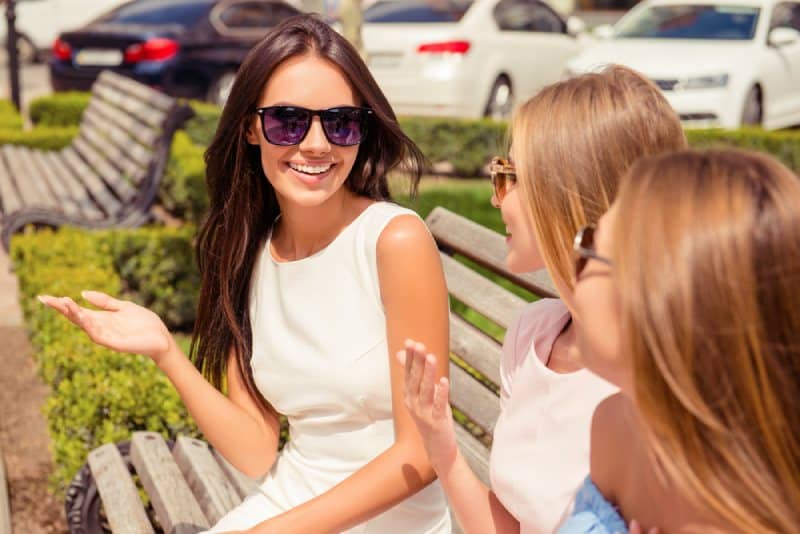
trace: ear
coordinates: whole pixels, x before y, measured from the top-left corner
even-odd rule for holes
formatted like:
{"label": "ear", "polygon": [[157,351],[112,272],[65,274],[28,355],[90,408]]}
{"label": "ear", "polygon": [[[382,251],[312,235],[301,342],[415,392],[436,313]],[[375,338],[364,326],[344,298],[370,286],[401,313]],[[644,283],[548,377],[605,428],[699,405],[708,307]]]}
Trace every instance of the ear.
{"label": "ear", "polygon": [[248,144],[259,146],[259,136],[260,118],[256,115],[255,120],[250,122],[249,126],[246,132],[246,140]]}

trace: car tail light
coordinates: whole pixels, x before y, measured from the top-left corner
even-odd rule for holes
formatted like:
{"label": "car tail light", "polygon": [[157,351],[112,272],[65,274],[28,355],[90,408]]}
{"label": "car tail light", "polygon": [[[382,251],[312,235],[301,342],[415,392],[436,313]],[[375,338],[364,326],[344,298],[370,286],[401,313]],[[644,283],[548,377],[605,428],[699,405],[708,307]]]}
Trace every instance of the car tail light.
{"label": "car tail light", "polygon": [[54,42],[52,48],[52,52],[53,56],[59,60],[66,61],[70,60],[72,55],[72,49],[70,45],[58,37]]}
{"label": "car tail light", "polygon": [[176,55],[179,49],[179,44],[174,40],[163,38],[155,38],[144,42],[131,45],[125,50],[124,56],[124,60],[129,63],[135,63],[143,61],[158,61],[168,59]]}
{"label": "car tail light", "polygon": [[459,40],[449,41],[422,44],[417,48],[418,53],[438,53],[465,54],[469,51],[471,44],[469,41]]}

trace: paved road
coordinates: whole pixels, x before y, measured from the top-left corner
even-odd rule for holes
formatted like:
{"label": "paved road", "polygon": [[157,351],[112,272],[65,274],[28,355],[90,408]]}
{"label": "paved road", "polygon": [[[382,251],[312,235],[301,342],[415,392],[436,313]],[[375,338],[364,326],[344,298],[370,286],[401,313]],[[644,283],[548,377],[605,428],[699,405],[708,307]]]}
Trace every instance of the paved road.
{"label": "paved road", "polygon": [[[40,96],[46,95],[51,93],[48,68],[46,64],[36,64],[32,65],[24,65],[21,70],[20,75],[20,86],[23,108],[27,108],[27,104],[32,100]],[[0,99],[10,99],[10,78],[6,54],[3,49],[0,53]]]}

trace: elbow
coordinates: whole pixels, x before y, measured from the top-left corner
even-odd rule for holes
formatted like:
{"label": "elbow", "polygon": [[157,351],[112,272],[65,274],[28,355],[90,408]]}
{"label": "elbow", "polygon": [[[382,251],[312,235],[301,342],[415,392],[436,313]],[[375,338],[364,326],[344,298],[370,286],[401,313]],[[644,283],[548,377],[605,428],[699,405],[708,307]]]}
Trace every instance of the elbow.
{"label": "elbow", "polygon": [[426,452],[422,446],[411,446],[406,448],[403,460],[401,464],[401,469],[408,488],[414,492],[422,489],[437,479],[437,474],[431,464]]}

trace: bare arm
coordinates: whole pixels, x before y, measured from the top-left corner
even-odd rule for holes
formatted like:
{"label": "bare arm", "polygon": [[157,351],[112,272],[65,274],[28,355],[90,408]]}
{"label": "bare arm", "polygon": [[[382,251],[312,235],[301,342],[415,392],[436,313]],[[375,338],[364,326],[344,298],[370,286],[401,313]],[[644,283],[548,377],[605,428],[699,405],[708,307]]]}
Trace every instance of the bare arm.
{"label": "bare arm", "polygon": [[[224,455],[233,465],[246,474],[256,477],[268,471],[276,458],[279,433],[278,415],[273,412],[264,413],[245,390],[240,378],[235,358],[229,358],[228,375],[228,397],[216,390],[202,375],[179,348],[163,323],[156,314],[132,302],[117,300],[103,293],[86,291],[83,297],[101,310],[93,310],[79,306],[69,298],[42,296],[39,300],[61,313],[87,333],[92,341],[116,351],[140,354],[150,357],[168,377],[175,387],[185,405],[208,441]],[[231,427],[238,428],[235,434],[228,432]]]}
{"label": "bare arm", "polygon": [[[404,403],[404,369],[391,355],[402,348],[404,340],[413,335],[443,354],[448,351],[448,309],[446,288],[437,249],[423,222],[414,217],[401,216],[394,219],[385,229],[378,241],[378,265],[381,293],[386,315],[391,379],[395,442],[385,451],[339,484],[313,499],[255,527],[252,532],[340,532],[374,517],[417,492],[435,479],[419,433]],[[446,360],[436,370],[437,376],[447,376]]]}

